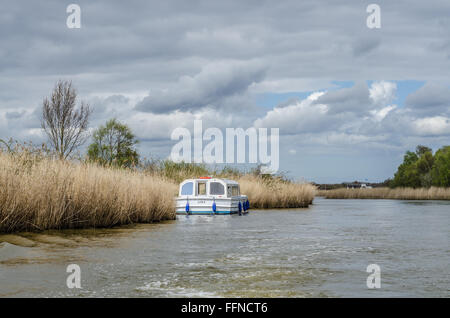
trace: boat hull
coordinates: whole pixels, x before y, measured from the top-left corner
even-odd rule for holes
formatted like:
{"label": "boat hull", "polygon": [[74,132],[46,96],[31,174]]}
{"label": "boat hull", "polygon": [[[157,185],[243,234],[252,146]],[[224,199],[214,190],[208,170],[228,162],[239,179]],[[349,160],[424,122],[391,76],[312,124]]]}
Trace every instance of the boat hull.
{"label": "boat hull", "polygon": [[[239,197],[227,198],[211,198],[207,197],[203,198],[197,197],[193,199],[182,197],[176,198],[176,215],[209,215],[213,214],[218,215],[244,214],[248,213],[248,210],[244,208],[247,200],[247,196],[237,196]],[[239,209],[239,202],[241,205],[241,209]],[[215,212],[213,206],[215,202]],[[188,205],[188,209],[185,207]]]}
{"label": "boat hull", "polygon": [[[228,215],[239,214],[239,212],[233,211],[215,211],[217,212],[211,211],[201,211],[179,212],[177,211],[176,215]],[[249,212],[247,211],[242,211],[241,214],[246,214]]]}

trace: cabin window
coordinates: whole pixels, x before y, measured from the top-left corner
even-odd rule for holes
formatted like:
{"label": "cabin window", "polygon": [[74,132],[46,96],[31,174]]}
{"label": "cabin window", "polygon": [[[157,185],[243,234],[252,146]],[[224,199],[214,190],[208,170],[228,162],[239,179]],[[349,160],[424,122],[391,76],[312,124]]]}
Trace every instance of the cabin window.
{"label": "cabin window", "polygon": [[181,191],[181,195],[192,195],[193,193],[193,183],[191,182],[187,182],[189,183],[185,183],[182,187]]}
{"label": "cabin window", "polygon": [[232,196],[238,196],[239,194],[239,190],[238,186],[232,186]]}
{"label": "cabin window", "polygon": [[210,195],[224,195],[224,191],[225,191],[224,187],[221,183],[217,182],[211,182],[210,185]]}
{"label": "cabin window", "polygon": [[231,185],[230,187],[228,184],[227,189],[227,197],[231,197],[232,195]]}
{"label": "cabin window", "polygon": [[197,191],[197,195],[206,195],[206,183],[198,183]]}

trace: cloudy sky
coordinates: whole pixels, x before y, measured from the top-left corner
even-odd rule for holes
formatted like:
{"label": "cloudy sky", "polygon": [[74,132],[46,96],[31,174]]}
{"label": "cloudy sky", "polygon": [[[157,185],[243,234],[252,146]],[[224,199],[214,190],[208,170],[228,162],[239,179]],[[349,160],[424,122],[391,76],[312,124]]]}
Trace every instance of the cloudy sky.
{"label": "cloudy sky", "polygon": [[[128,124],[138,136],[140,153],[144,156],[167,158],[174,143],[169,136],[176,127],[192,128],[194,119],[202,119],[204,127],[234,127],[280,127],[280,169],[293,177],[319,182],[337,182],[357,180],[381,181],[393,175],[405,151],[421,143],[436,149],[450,143],[450,0],[423,1],[297,0],[287,1],[194,1],[49,1],[41,2],[0,0],[0,137],[39,142],[46,140],[39,126],[42,99],[49,95],[57,79],[71,79],[77,88],[81,99],[89,103],[94,110],[91,122],[92,129],[113,116]],[[381,29],[370,29],[366,26],[367,6],[375,2],[381,7]],[[81,6],[81,29],[68,29],[66,8],[71,2]]]}

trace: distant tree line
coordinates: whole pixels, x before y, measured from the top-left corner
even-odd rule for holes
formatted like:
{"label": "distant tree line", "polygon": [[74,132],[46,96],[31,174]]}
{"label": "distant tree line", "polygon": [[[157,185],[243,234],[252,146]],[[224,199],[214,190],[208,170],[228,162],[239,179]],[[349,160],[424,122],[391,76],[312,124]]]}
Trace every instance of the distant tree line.
{"label": "distant tree line", "polygon": [[407,151],[404,157],[403,163],[399,166],[393,178],[388,184],[392,187],[410,187],[414,188],[435,186],[440,187],[450,187],[450,146],[445,146],[436,151],[434,155],[433,154],[432,149],[422,145],[416,147],[416,152]]}

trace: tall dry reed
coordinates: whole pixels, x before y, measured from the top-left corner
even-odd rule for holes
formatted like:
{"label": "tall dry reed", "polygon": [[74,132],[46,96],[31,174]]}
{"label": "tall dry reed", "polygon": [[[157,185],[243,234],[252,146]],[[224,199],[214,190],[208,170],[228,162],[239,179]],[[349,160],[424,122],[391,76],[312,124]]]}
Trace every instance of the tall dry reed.
{"label": "tall dry reed", "polygon": [[248,197],[252,208],[289,208],[306,207],[311,204],[314,198],[316,189],[313,185],[304,183],[296,183],[284,181],[277,179],[265,179],[257,176],[249,175],[245,175],[236,180],[240,183],[241,193],[246,194]]}
{"label": "tall dry reed", "polygon": [[173,197],[176,192],[176,185],[158,176],[147,176],[136,171],[100,167],[92,164],[77,164],[31,155],[26,152],[12,154],[0,153],[0,232],[6,232],[70,228],[107,227],[124,224],[142,222],[151,222],[175,218]]}
{"label": "tall dry reed", "polygon": [[420,188],[416,189],[410,188],[393,188],[395,189],[388,188],[356,189],[348,189],[344,188],[332,190],[322,190],[318,192],[318,196],[323,196],[328,199],[388,199],[411,200],[450,200],[450,188],[444,188],[432,187],[430,188]]}

